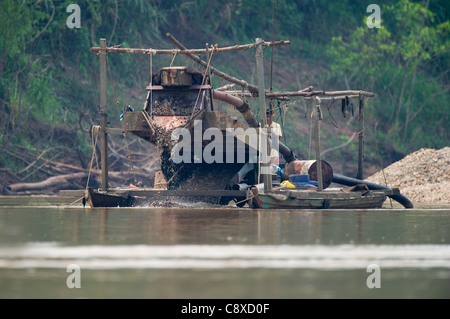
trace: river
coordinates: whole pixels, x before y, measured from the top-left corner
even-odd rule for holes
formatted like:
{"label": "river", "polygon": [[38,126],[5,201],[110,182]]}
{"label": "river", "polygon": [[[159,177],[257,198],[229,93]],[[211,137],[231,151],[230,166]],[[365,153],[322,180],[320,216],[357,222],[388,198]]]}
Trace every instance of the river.
{"label": "river", "polygon": [[372,210],[258,210],[214,207],[200,208],[201,203],[189,208],[111,208],[95,209],[79,206],[50,205],[26,206],[23,198],[18,197],[0,207],[0,299],[67,298],[106,298],[169,299],[226,298],[260,299],[349,298],[450,298],[450,207],[426,207],[410,209],[395,206]]}

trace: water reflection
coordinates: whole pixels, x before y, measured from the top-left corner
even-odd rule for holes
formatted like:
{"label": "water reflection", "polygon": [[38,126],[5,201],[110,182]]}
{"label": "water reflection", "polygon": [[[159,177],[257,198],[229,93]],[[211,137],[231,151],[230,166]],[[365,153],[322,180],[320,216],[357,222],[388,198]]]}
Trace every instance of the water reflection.
{"label": "water reflection", "polygon": [[[263,210],[201,208],[104,208],[100,209],[43,207],[0,207],[0,297],[40,296],[43,290],[48,291],[43,297],[64,297],[199,298],[277,298],[365,296],[396,297],[450,297],[450,209],[428,210],[415,209],[318,211],[298,210],[271,211]],[[70,263],[79,263],[83,269],[84,290],[71,296],[64,285],[67,274],[65,267]],[[383,287],[392,287],[381,292],[368,292],[365,282],[367,264],[375,261],[382,265]],[[111,288],[118,282],[129,290]],[[100,283],[106,287],[100,291],[97,287]]]}
{"label": "water reflection", "polygon": [[281,211],[226,209],[179,209],[169,208],[125,209],[115,208],[87,209],[77,208],[67,209],[45,208],[0,208],[0,238],[2,242],[7,243],[50,241],[71,245],[99,244],[104,245],[129,244],[165,245],[186,244],[245,244],[268,245],[293,244],[297,245],[386,244],[437,244],[450,243],[450,231],[449,210],[427,211],[384,210],[336,211],[305,211],[291,210]]}

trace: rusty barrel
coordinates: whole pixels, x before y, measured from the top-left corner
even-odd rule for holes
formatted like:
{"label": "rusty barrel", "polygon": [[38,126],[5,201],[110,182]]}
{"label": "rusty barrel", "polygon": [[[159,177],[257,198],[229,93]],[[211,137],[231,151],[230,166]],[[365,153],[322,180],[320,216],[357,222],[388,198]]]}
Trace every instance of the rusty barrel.
{"label": "rusty barrel", "polygon": [[[309,180],[314,181],[318,181],[317,176],[317,162],[314,160],[297,160],[287,163],[284,170],[284,179],[289,181],[289,175],[294,174],[309,174]],[[332,182],[333,178],[333,169],[326,161],[322,160],[322,171],[323,189],[327,188]]]}

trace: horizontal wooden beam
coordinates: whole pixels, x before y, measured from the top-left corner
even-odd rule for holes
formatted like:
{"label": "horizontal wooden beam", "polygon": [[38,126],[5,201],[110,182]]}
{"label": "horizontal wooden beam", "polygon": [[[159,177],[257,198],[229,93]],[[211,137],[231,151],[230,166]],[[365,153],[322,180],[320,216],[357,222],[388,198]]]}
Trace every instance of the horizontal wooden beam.
{"label": "horizontal wooden beam", "polygon": [[360,90],[346,90],[344,91],[315,91],[311,92],[311,95],[320,95],[329,96],[348,95],[356,95],[370,97],[374,97],[375,95],[374,93]]}
{"label": "horizontal wooden beam", "polygon": [[[322,97],[320,97],[320,100],[323,101],[329,101],[342,100],[346,98],[352,99],[353,98],[359,98],[362,96],[358,95],[342,95],[340,96]],[[305,97],[305,100],[309,100],[313,99],[313,97]]]}
{"label": "horizontal wooden beam", "polygon": [[110,128],[108,127],[105,129],[107,134],[119,134],[119,135],[124,133],[124,129],[120,128]]}
{"label": "horizontal wooden beam", "polygon": [[[311,98],[314,96],[322,96],[331,97],[326,99],[340,99],[345,98],[345,96],[353,98],[363,96],[369,97],[373,97],[376,95],[371,92],[353,90],[341,91],[306,91],[304,90],[288,92],[266,92],[265,94],[267,99],[275,99],[283,97],[304,97],[307,99]],[[224,92],[234,96],[247,97],[258,97],[258,93],[245,92],[235,91],[226,91]]]}
{"label": "horizontal wooden beam", "polygon": [[146,87],[146,90],[149,91],[153,90],[157,91],[162,90],[176,89],[178,91],[200,90],[205,90],[213,88],[209,85],[207,84],[205,85],[194,85],[183,87],[184,86],[176,87],[177,86],[167,87],[159,85],[150,85]]}
{"label": "horizontal wooden beam", "polygon": [[[112,53],[120,53],[143,54],[167,54],[171,55],[180,54],[206,54],[206,49],[191,49],[187,50],[175,49],[155,49],[147,48],[149,49],[139,48],[128,48],[112,47],[108,47],[105,52]],[[212,47],[213,53],[230,52],[230,51],[245,50],[255,47],[255,44],[248,44],[244,45],[237,45],[226,47],[221,48],[217,47]],[[263,45],[267,47],[289,45],[292,43],[290,41],[280,40],[282,41],[264,42],[263,41]],[[90,52],[97,53],[101,51],[105,51],[99,47],[90,47]]]}
{"label": "horizontal wooden beam", "polygon": [[246,197],[248,191],[244,190],[169,190],[147,189],[108,189],[107,192],[109,194],[122,193],[126,190],[130,196],[166,196],[170,197],[175,196],[179,197],[188,196],[206,196],[221,197],[225,196],[234,197]]}

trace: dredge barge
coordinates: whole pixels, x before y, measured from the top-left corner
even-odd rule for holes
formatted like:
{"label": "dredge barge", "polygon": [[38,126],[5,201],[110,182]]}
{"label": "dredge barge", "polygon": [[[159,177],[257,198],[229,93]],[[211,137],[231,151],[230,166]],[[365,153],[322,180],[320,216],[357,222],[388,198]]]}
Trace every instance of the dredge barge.
{"label": "dredge barge", "polygon": [[[289,45],[289,41],[265,42],[258,38],[254,44],[222,48],[215,47],[198,50],[188,50],[172,36],[167,35],[179,49],[175,50],[131,49],[106,46],[106,41],[101,39],[100,46],[90,51],[99,53],[101,86],[100,101],[101,116],[100,123],[102,186],[97,190],[87,187],[83,201],[93,207],[123,207],[144,206],[156,199],[182,198],[193,201],[201,201],[221,205],[235,204],[252,208],[289,209],[380,208],[389,196],[408,208],[413,208],[412,203],[397,190],[369,183],[362,180],[363,135],[359,135],[358,165],[357,180],[334,173],[332,167],[320,157],[320,141],[321,101],[331,98],[342,101],[344,107],[349,99],[359,99],[359,126],[363,131],[365,98],[374,97],[373,93],[355,90],[330,92],[324,91],[314,91],[312,87],[293,92],[269,92],[264,88],[263,49],[268,46]],[[148,55],[151,70],[151,57],[156,54],[174,53],[184,54],[204,67],[202,72],[190,67],[173,67],[163,68],[153,74],[147,88],[147,95],[143,109],[139,112],[127,106],[123,111],[122,129],[107,128],[106,85],[106,55],[110,53],[136,53]],[[154,188],[110,188],[108,184],[107,142],[108,135],[115,132],[135,135],[155,145],[161,153],[161,170],[156,172]],[[266,99],[288,99],[293,97],[299,97],[311,100],[313,104],[314,134],[316,157],[313,161],[301,159],[288,147],[273,137],[270,127],[266,121],[266,112],[272,112],[271,102],[266,105]],[[212,54],[254,47],[258,82],[256,86],[230,76],[213,68],[210,64]],[[226,91],[222,89],[212,89],[211,74],[220,76],[234,84],[242,87],[242,91]],[[218,100],[234,106],[242,115],[242,119],[214,109],[214,102]],[[286,163],[283,167],[269,163],[271,149],[277,149]],[[257,98],[259,107],[257,117],[242,96]],[[209,59],[205,62],[198,57],[197,53],[204,53]],[[345,186],[338,188],[329,188],[332,182]],[[295,182],[298,177],[304,178],[304,182]]]}

